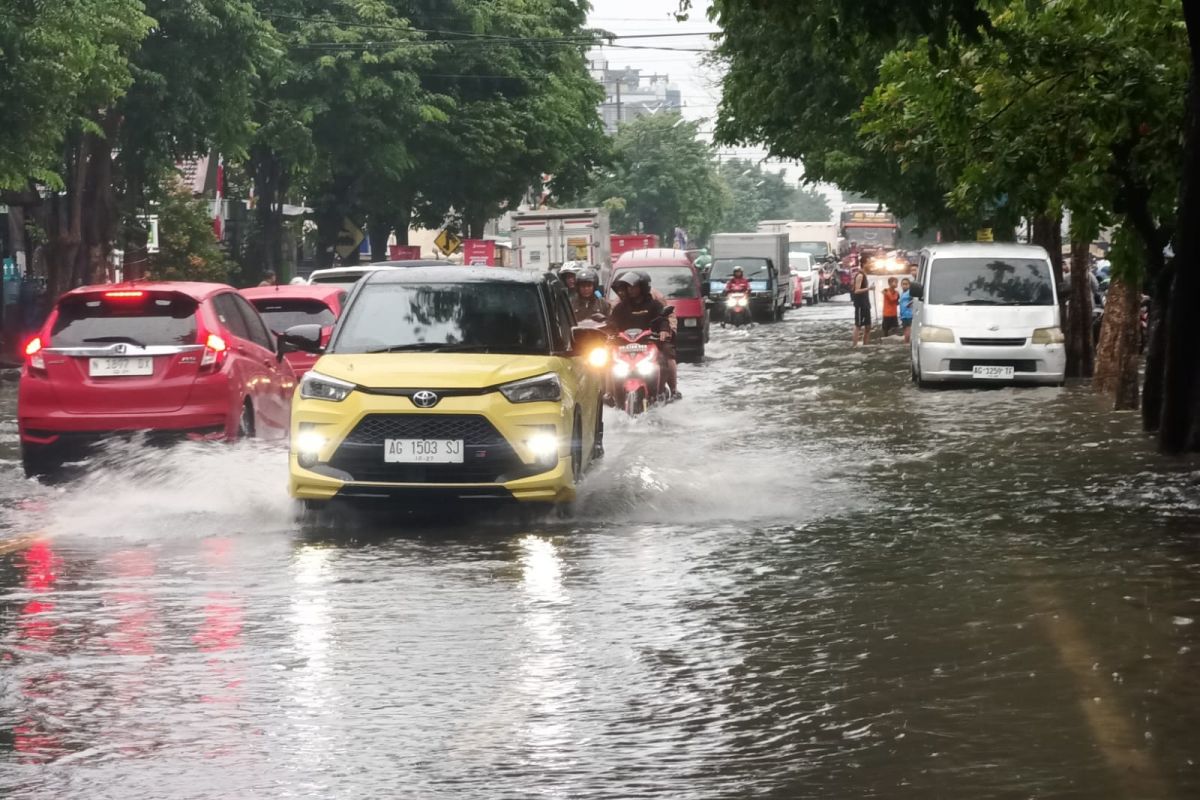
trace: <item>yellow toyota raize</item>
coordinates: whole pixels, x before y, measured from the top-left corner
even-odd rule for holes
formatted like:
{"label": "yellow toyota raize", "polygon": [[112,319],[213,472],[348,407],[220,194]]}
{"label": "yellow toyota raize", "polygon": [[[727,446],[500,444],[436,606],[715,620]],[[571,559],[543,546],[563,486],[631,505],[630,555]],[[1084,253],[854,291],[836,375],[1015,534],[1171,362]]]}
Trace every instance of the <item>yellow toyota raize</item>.
{"label": "yellow toyota raize", "polygon": [[[475,498],[558,504],[573,501],[580,477],[602,450],[602,380],[586,357],[604,341],[600,332],[576,327],[566,289],[555,275],[512,270],[446,266],[379,270],[366,276],[355,289],[322,357],[300,382],[294,397],[291,423],[290,492],[312,510],[332,500],[393,499],[400,503]],[[290,329],[282,338],[289,347],[320,351],[320,326],[302,325]]]}

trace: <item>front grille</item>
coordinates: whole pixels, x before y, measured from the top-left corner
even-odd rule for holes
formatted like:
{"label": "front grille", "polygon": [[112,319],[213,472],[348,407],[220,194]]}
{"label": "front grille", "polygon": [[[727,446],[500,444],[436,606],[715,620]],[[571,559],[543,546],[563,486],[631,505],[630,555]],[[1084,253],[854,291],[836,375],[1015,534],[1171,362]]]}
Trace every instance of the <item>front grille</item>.
{"label": "front grille", "polygon": [[962,345],[967,346],[984,346],[1007,347],[1020,347],[1026,344],[1026,338],[967,338],[965,337],[960,340]]}
{"label": "front grille", "polygon": [[[535,474],[546,467],[526,466],[504,438],[486,418],[477,415],[382,414],[366,416],[342,443],[329,462],[330,466],[351,475],[354,481],[392,483],[501,483]],[[464,441],[464,462],[460,464],[399,464],[384,462],[384,439],[455,439]]]}
{"label": "front grille", "polygon": [[1013,367],[1015,373],[1032,373],[1037,371],[1037,360],[973,359],[951,359],[949,363],[949,370],[955,372],[972,372],[975,366],[990,366]]}

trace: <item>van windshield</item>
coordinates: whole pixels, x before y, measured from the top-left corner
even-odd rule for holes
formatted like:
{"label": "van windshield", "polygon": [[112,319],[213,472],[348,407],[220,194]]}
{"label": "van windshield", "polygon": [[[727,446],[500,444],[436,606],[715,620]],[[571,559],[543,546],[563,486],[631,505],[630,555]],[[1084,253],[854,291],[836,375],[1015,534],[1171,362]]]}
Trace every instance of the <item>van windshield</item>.
{"label": "van windshield", "polygon": [[794,241],[789,244],[789,250],[794,253],[806,253],[821,258],[825,258],[830,254],[828,244],[820,241]]}
{"label": "van windshield", "polygon": [[1054,305],[1053,272],[1048,262],[1040,259],[1000,258],[941,258],[932,262],[926,301],[932,305]]}
{"label": "van windshield", "polygon": [[655,267],[644,270],[651,278],[651,286],[660,292],[668,299],[692,299],[700,297],[692,268],[680,266],[678,267]]}
{"label": "van windshield", "polygon": [[549,354],[548,328],[536,285],[523,283],[479,282],[414,284],[378,283],[365,285],[347,312],[340,331],[329,353],[446,352]]}
{"label": "van windshield", "polygon": [[733,277],[734,268],[741,267],[747,280],[754,281],[770,280],[769,260],[762,258],[748,258],[741,258],[715,259],[710,272],[710,280],[728,280]]}

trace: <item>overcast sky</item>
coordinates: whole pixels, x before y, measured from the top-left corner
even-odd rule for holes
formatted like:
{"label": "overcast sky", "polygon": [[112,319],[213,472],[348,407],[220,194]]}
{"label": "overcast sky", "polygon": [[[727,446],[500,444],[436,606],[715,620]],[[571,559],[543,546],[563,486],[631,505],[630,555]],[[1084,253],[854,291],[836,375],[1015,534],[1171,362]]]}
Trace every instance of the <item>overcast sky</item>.
{"label": "overcast sky", "polygon": [[[616,43],[634,45],[640,48],[673,48],[669,49],[641,49],[605,48],[601,50],[612,68],[632,67],[641,69],[646,73],[666,73],[681,91],[685,117],[691,119],[708,119],[701,131],[711,132],[720,96],[720,70],[706,65],[704,54],[680,51],[711,48],[713,43],[704,35],[655,39],[637,39]],[[591,25],[620,35],[707,32],[718,29],[707,17],[708,0],[694,0],[694,7],[688,22],[678,23],[673,16],[679,7],[678,0],[592,0],[594,6],[588,20]],[[761,148],[721,147],[722,158],[737,157],[762,159],[767,153]],[[801,168],[788,166],[789,176],[798,180],[802,173]],[[828,187],[821,187],[835,202],[839,194]]]}

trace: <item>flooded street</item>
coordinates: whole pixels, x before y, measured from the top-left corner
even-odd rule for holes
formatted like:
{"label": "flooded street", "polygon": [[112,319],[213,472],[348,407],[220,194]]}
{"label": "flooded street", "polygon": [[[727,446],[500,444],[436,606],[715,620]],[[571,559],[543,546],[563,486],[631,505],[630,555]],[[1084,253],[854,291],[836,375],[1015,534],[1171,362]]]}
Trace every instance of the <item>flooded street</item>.
{"label": "flooded street", "polygon": [[1196,798],[1200,792],[1200,504],[1196,463],[1161,459],[1140,434],[1137,415],[1110,413],[1086,388],[917,391],[909,381],[907,353],[899,343],[852,351],[848,303],[792,311],[784,324],[715,333],[706,365],[680,368],[685,400],[633,423],[609,413],[606,461],[589,478],[573,519],[530,526],[486,519],[470,526],[332,530],[300,526],[286,491],[286,452],[267,446],[189,445],[166,451],[124,447],[75,482],[51,489],[21,478],[12,416],[16,384],[5,382],[0,482],[0,796],[7,798],[637,798]]}

